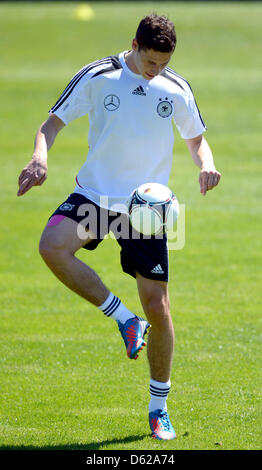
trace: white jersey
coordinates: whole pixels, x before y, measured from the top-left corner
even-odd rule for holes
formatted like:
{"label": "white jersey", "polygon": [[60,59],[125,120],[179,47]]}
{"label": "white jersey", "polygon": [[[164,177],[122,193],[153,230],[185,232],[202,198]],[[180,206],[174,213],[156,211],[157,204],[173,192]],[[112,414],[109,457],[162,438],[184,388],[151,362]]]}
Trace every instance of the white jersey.
{"label": "white jersey", "polygon": [[56,103],[49,112],[59,117],[66,125],[71,121],[87,114],[89,118],[89,132],[88,137],[89,151],[86,160],[76,178],[77,185],[75,191],[84,195],[100,206],[116,211],[125,212],[127,199],[130,193],[141,184],[148,182],[155,182],[167,185],[171,169],[174,139],[172,123],[173,119],[182,138],[187,139],[193,138],[203,133],[206,128],[197,106],[190,86],[186,80],[167,67],[158,75],[149,81],[131,71],[126,64],[124,57],[127,51],[115,56],[110,56],[83,67],[72,79]]}

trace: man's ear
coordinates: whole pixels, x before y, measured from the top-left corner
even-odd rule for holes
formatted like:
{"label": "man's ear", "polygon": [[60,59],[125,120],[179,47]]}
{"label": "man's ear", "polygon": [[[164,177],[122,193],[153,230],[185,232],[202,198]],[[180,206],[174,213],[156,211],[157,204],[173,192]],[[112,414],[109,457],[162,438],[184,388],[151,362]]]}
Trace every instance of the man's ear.
{"label": "man's ear", "polygon": [[132,50],[137,51],[138,49],[138,43],[135,37],[132,41]]}

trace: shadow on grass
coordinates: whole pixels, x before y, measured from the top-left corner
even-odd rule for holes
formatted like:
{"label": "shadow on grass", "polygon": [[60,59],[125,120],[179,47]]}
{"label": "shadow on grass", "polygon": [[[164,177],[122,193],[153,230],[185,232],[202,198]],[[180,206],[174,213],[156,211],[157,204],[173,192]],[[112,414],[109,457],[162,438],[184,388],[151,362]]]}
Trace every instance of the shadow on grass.
{"label": "shadow on grass", "polygon": [[0,446],[0,451],[5,450],[79,450],[83,451],[88,450],[99,450],[108,445],[117,444],[115,445],[122,444],[126,444],[137,441],[142,440],[146,437],[150,437],[149,433],[144,435],[140,435],[128,436],[124,438],[118,439],[107,440],[99,442],[94,442],[83,444],[74,443],[70,444],[52,446],[52,445],[35,446],[31,445],[26,446],[20,445],[22,446]]}

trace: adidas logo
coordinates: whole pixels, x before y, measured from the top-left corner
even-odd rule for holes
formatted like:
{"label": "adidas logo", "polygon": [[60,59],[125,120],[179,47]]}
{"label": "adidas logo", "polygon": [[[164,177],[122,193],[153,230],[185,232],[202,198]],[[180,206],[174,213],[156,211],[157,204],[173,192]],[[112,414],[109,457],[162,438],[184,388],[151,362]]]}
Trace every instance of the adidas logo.
{"label": "adidas logo", "polygon": [[158,264],[158,265],[154,267],[151,271],[151,273],[160,274],[164,274],[164,272],[160,264]]}
{"label": "adidas logo", "polygon": [[143,87],[141,86],[137,87],[132,93],[132,94],[137,95],[141,95],[146,96],[146,92],[145,94]]}

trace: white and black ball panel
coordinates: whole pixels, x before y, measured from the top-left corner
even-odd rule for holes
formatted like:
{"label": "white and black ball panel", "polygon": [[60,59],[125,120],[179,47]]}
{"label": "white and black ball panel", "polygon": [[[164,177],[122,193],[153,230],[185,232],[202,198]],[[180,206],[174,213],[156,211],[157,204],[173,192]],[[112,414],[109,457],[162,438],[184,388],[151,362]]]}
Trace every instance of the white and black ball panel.
{"label": "white and black ball panel", "polygon": [[171,230],[173,229],[179,215],[179,204],[177,199],[175,195],[173,195],[172,200],[171,199],[170,204],[167,205],[165,215],[165,227],[166,231]]}
{"label": "white and black ball panel", "polygon": [[144,204],[145,205],[141,205],[135,204],[137,205],[133,205],[130,214],[130,218],[131,224],[135,230],[146,235],[158,234],[161,230],[163,225],[163,220],[160,212],[153,206],[148,205]]}
{"label": "white and black ball panel", "polygon": [[145,183],[133,191],[130,196],[128,202],[128,211],[131,225],[139,232],[145,235],[155,235],[173,228],[178,215],[178,202],[173,192],[167,187],[158,183]]}
{"label": "white and black ball panel", "polygon": [[138,187],[137,190],[137,194],[143,201],[148,203],[151,204],[163,204],[165,203],[172,198],[173,194],[171,190],[167,187],[159,183],[146,183]]}

